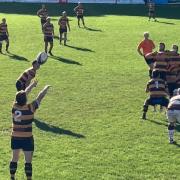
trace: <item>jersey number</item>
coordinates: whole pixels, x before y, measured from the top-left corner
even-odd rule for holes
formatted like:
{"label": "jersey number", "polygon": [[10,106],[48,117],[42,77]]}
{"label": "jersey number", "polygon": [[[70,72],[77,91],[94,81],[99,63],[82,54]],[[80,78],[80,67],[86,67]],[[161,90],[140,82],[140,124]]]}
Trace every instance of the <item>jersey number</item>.
{"label": "jersey number", "polygon": [[19,122],[21,122],[20,116],[22,116],[22,112],[17,110],[16,112],[15,110],[14,121]]}

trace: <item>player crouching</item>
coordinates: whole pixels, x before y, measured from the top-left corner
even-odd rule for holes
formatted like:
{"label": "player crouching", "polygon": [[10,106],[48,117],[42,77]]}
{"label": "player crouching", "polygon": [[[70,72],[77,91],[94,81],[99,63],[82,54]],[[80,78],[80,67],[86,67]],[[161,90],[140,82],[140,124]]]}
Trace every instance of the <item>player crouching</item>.
{"label": "player crouching", "polygon": [[146,114],[148,110],[148,106],[150,105],[153,106],[160,105],[161,107],[165,107],[167,108],[169,101],[168,97],[167,99],[168,93],[168,91],[166,83],[163,79],[160,79],[160,76],[158,72],[154,71],[153,71],[152,75],[152,79],[147,83],[146,92],[149,92],[150,96],[147,100],[146,98],[143,108],[143,112],[142,119],[146,120]]}

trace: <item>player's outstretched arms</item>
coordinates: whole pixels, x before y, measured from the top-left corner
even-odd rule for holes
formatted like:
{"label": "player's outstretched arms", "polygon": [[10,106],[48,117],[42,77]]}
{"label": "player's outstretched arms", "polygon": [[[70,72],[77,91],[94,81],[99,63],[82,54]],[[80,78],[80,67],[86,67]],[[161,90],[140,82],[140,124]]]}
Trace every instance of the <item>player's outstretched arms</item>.
{"label": "player's outstretched arms", "polygon": [[42,100],[45,96],[47,94],[48,90],[51,86],[50,85],[46,85],[44,88],[44,89],[41,90],[36,99],[39,104],[40,104]]}
{"label": "player's outstretched arms", "polygon": [[27,96],[29,94],[33,88],[37,86],[38,81],[36,80],[34,80],[25,90]]}

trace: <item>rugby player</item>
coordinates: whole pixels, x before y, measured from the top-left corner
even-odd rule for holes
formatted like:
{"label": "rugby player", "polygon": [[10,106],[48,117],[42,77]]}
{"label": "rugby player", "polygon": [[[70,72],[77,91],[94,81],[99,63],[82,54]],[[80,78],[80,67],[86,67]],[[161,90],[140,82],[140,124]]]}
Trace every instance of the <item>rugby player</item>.
{"label": "rugby player", "polygon": [[168,130],[169,142],[170,144],[174,144],[175,143],[174,138],[174,134],[176,122],[179,122],[180,124],[180,89],[177,89],[177,93],[174,97],[173,96],[170,100],[167,110],[167,116],[169,124],[168,126]]}
{"label": "rugby player", "polygon": [[9,34],[7,25],[6,20],[7,19],[3,18],[1,23],[0,24],[0,53],[2,53],[2,44],[4,40],[6,43],[6,52],[8,52],[9,44]]}
{"label": "rugby player", "polygon": [[36,74],[36,72],[40,67],[40,65],[36,60],[32,62],[32,67],[29,68],[24,71],[18,78],[16,82],[16,87],[17,91],[25,90],[29,85],[30,84],[32,79],[35,78]]}
{"label": "rugby player", "polygon": [[25,158],[25,161],[24,168],[27,179],[28,180],[32,180],[32,160],[34,148],[34,140],[32,132],[32,124],[34,117],[35,110],[38,109],[42,100],[45,96],[50,86],[49,85],[45,86],[43,90],[39,93],[35,100],[31,103],[27,103],[27,97],[28,95],[34,87],[36,87],[37,83],[38,82],[34,81],[24,90],[17,92],[16,95],[15,101],[12,108],[12,129],[11,140],[12,158],[9,165],[9,169],[11,178],[11,180],[15,180],[15,175],[17,168],[20,152],[22,150],[24,154]]}
{"label": "rugby player", "polygon": [[149,98],[145,100],[143,107],[143,112],[142,119],[146,120],[146,114],[148,110],[148,106],[150,105],[152,106],[159,105],[163,107],[167,107],[169,102],[168,98],[168,91],[166,83],[163,79],[160,78],[159,73],[158,73],[155,71],[153,71],[152,75],[152,79],[147,83],[146,92],[147,93],[149,93]]}
{"label": "rugby player", "polygon": [[[60,45],[63,39],[64,41],[64,45],[66,45],[67,37],[67,26],[69,31],[70,31],[69,19],[67,17],[66,11],[63,11],[62,13],[62,17],[60,17],[58,23],[59,27],[59,31]],[[64,34],[64,38],[63,36]]]}
{"label": "rugby player", "polygon": [[37,11],[37,15],[41,20],[41,25],[43,29],[43,25],[46,23],[46,19],[48,16],[48,12],[44,4],[43,4],[41,9]]}
{"label": "rugby player", "polygon": [[[53,46],[54,31],[54,27],[52,23],[51,24],[51,20],[50,17],[47,17],[46,20],[47,21],[43,26],[44,39],[45,45],[45,51],[47,54],[47,50],[48,52],[51,56],[53,56],[52,51],[51,53]],[[48,50],[48,42],[50,45],[49,52]]]}
{"label": "rugby player", "polygon": [[145,57],[147,54],[152,52],[155,47],[155,45],[153,41],[149,39],[149,34],[148,32],[144,32],[144,38],[139,44],[137,48],[138,53],[142,56],[143,56],[146,62],[149,67],[149,76],[151,77],[152,72],[153,68],[153,63],[154,63],[153,59],[148,59]]}
{"label": "rugby player", "polygon": [[178,75],[178,71],[180,66],[180,57],[178,53],[178,46],[176,45],[172,45],[172,50],[168,52],[169,56],[168,57],[168,66],[166,78],[168,86],[170,97],[174,96],[173,95],[173,92],[176,88],[177,89],[178,76],[176,75]]}
{"label": "rugby player", "polygon": [[84,9],[81,3],[79,1],[78,3],[78,7],[77,5],[74,9],[75,14],[76,13],[78,21],[78,27],[80,27],[80,20],[81,20],[84,27],[87,27],[85,26],[84,17]]}
{"label": "rugby player", "polygon": [[156,21],[157,21],[155,17],[155,3],[152,1],[151,0],[148,4],[149,12],[148,11],[149,18],[149,22],[151,18],[153,18],[155,22]]}
{"label": "rugby player", "polygon": [[158,73],[159,73],[161,79],[165,80],[166,82],[166,76],[168,64],[167,57],[168,54],[167,53],[165,50],[165,44],[161,42],[160,44],[159,42],[159,52],[148,53],[145,57],[147,60],[153,60],[154,64],[153,63],[153,67],[152,69]]}

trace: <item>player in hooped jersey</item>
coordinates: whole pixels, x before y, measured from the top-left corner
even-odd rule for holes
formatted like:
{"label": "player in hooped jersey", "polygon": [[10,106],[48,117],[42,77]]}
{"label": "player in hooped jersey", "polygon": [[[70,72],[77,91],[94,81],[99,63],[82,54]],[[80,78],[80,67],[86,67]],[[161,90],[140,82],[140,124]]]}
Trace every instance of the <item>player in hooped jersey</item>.
{"label": "player in hooped jersey", "polygon": [[[69,18],[68,20],[67,15],[65,11],[63,11],[62,16],[63,17],[60,17],[58,22],[59,28],[59,33],[60,45],[63,39],[64,41],[64,45],[66,45],[67,37],[67,26],[70,32]],[[63,36],[64,34],[64,38]]]}
{"label": "player in hooped jersey", "polygon": [[45,23],[46,23],[46,19],[48,16],[48,12],[44,4],[43,4],[41,9],[39,10],[38,10],[37,14],[39,18],[40,16],[41,22],[41,23],[42,28]]}
{"label": "player in hooped jersey", "polygon": [[149,21],[151,20],[152,17],[154,20],[155,21],[157,21],[155,17],[155,4],[152,0],[148,3],[149,13],[148,11]]}
{"label": "player in hooped jersey", "polygon": [[84,16],[84,9],[81,3],[79,2],[78,1],[78,6],[74,8],[74,12],[76,13],[78,21],[78,25],[80,28],[80,20],[81,20],[84,27],[85,27]]}
{"label": "player in hooped jersey", "polygon": [[[53,56],[52,51],[51,53],[53,46],[54,31],[54,27],[52,23],[51,24],[51,20],[50,17],[47,17],[46,20],[47,21],[43,26],[44,39],[45,45],[45,50],[46,54],[48,51],[50,55]],[[49,52],[48,50],[48,42],[50,45]]]}
{"label": "player in hooped jersey", "polygon": [[168,98],[168,91],[166,83],[162,78],[161,80],[159,73],[155,71],[153,71],[152,75],[152,79],[147,83],[146,92],[149,93],[149,98],[145,100],[143,108],[143,112],[142,119],[146,119],[146,114],[148,110],[148,106],[150,105],[153,106],[160,105],[162,107],[167,107],[169,102]]}
{"label": "player in hooped jersey", "polygon": [[0,53],[2,53],[2,42],[5,41],[6,43],[6,50],[8,53],[9,43],[9,36],[8,27],[6,21],[6,20],[7,19],[3,18],[1,23],[0,24]]}
{"label": "player in hooped jersey", "polygon": [[18,78],[16,82],[16,87],[17,91],[24,90],[28,87],[31,82],[32,79],[35,78],[36,74],[36,71],[40,68],[40,64],[36,61],[38,60],[36,60],[32,62],[32,67],[29,68],[24,71]]}
{"label": "player in hooped jersey", "polygon": [[175,127],[177,122],[180,123],[180,89],[177,89],[175,96],[171,98],[168,106],[167,113],[168,122],[169,122],[168,126],[169,142],[171,144],[175,144],[176,142],[174,140],[174,135]]}
{"label": "player in hooped jersey", "polygon": [[12,108],[12,129],[11,140],[12,158],[9,165],[9,169],[11,178],[11,180],[15,180],[15,176],[18,164],[19,156],[21,149],[23,152],[25,157],[25,161],[24,168],[27,179],[28,180],[32,180],[32,160],[34,148],[34,140],[32,132],[32,124],[34,117],[35,112],[39,107],[42,100],[45,96],[50,86],[49,85],[45,86],[43,90],[41,91],[40,92],[34,101],[30,103],[27,103],[27,96],[31,91],[34,87],[36,87],[37,83],[38,82],[34,81],[24,90],[17,92],[16,95],[15,101]]}

